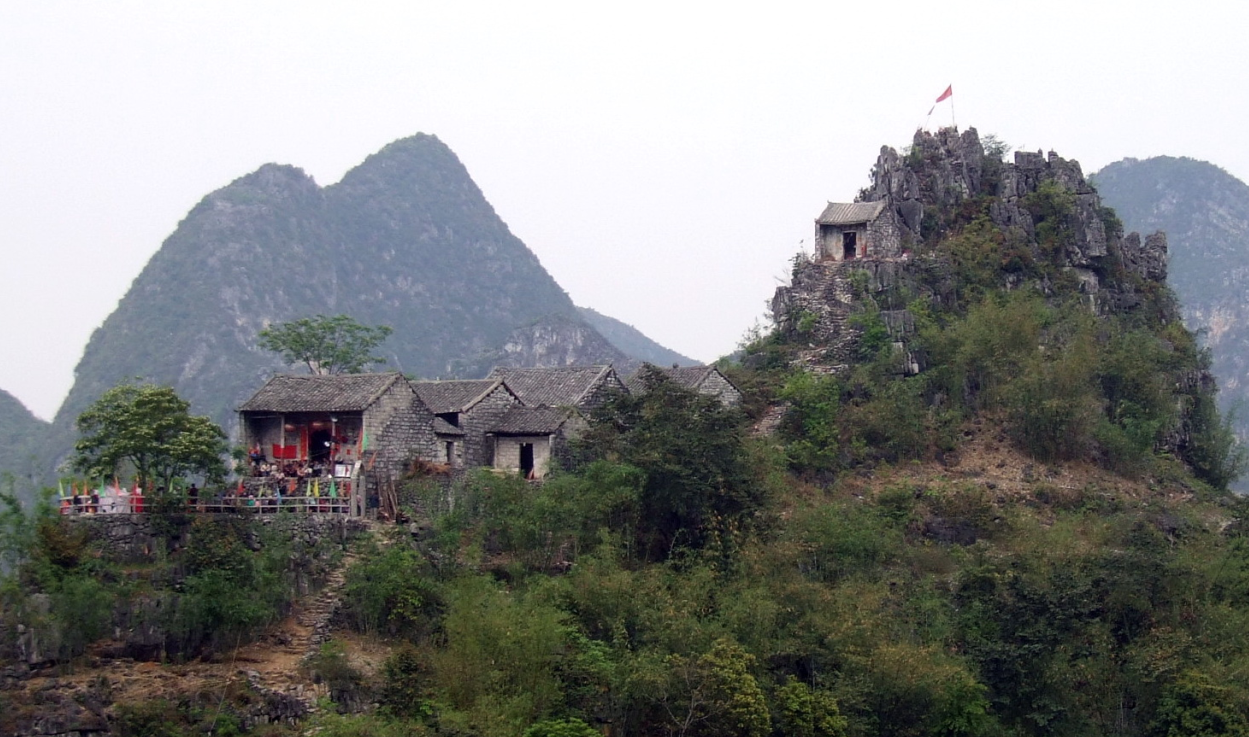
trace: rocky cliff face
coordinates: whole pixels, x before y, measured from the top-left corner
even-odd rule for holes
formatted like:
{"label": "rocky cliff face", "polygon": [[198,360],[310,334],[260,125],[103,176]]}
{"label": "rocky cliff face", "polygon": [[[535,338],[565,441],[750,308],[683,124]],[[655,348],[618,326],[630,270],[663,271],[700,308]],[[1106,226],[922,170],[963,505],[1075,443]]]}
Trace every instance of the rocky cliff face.
{"label": "rocky cliff face", "polygon": [[629,374],[641,363],[616,347],[592,327],[581,320],[562,315],[550,315],[512,330],[500,348],[483,354],[461,366],[453,367],[456,373],[467,375],[483,375],[496,366],[519,368],[600,365],[611,364],[622,374]]}
{"label": "rocky cliff face", "polygon": [[699,361],[678,353],[659,344],[649,338],[632,326],[621,321],[600,313],[590,308],[578,307],[579,314],[585,322],[591,326],[614,346],[635,361],[645,362],[660,366],[669,366],[673,365],[690,366],[698,365]]}
{"label": "rocky cliff face", "polygon": [[1076,288],[1097,314],[1124,313],[1161,303],[1169,312],[1159,319],[1176,319],[1173,307],[1151,298],[1166,286],[1168,241],[1161,231],[1142,239],[1136,232],[1124,236],[1120,225],[1084,177],[1078,162],[1065,160],[1053,152],[1017,152],[1012,163],[986,153],[974,128],[961,133],[947,128],[935,134],[919,131],[906,154],[884,146],[872,171],[870,185],[860,192],[858,201],[888,203],[882,216],[894,219],[902,245],[900,255],[847,261],[798,259],[790,286],[778,289],[771,306],[779,328],[810,343],[800,360],[819,372],[843,369],[855,353],[860,333],[851,317],[869,307],[876,309],[905,356],[900,363],[905,372],[919,371],[923,359],[905,351],[910,322],[903,304],[890,295],[921,295],[947,306],[958,302],[967,293],[966,254],[950,253],[936,247],[945,238],[969,231],[988,244],[988,252],[976,255],[997,286],[1013,290],[1030,283],[1048,295]]}
{"label": "rocky cliff face", "polygon": [[1169,282],[1180,301],[1184,322],[1192,331],[1199,332],[1212,352],[1212,371],[1219,383],[1221,402],[1225,408],[1242,407],[1234,418],[1241,439],[1249,438],[1249,415],[1243,408],[1249,400],[1249,318],[1249,218],[1249,186],[1212,164],[1185,158],[1159,157],[1144,160],[1128,159],[1111,164],[1092,177],[1105,202],[1114,208],[1128,228],[1165,230],[1170,245]]}

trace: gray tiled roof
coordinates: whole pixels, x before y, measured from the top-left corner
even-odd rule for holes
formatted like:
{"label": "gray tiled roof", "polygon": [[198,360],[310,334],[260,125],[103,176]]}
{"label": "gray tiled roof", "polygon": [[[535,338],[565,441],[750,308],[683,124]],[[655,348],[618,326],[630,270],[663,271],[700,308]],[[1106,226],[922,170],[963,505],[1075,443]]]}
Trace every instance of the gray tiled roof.
{"label": "gray tiled roof", "polygon": [[488,432],[505,435],[541,435],[555,433],[568,418],[568,410],[554,407],[510,407]]}
{"label": "gray tiled roof", "polygon": [[613,371],[611,365],[605,366],[528,368],[512,368],[496,367],[488,378],[501,378],[525,406],[534,407],[578,406],[594,386]]}
{"label": "gray tiled roof", "polygon": [[433,423],[433,431],[439,435],[447,435],[464,436],[465,432],[461,429],[452,425],[441,417],[435,417]]}
{"label": "gray tiled roof", "polygon": [[433,413],[460,412],[466,411],[501,382],[497,379],[473,380],[422,381],[411,384],[419,396]]}
{"label": "gray tiled roof", "polygon": [[642,373],[648,368],[656,369],[662,373],[679,386],[696,391],[704,380],[716,369],[710,366],[676,367],[661,367],[650,364],[644,364],[640,369],[629,376],[625,383],[630,392],[639,392],[645,389],[641,379]]}
{"label": "gray tiled roof", "polygon": [[817,219],[817,223],[829,225],[849,225],[866,223],[876,219],[881,213],[886,205],[886,201],[876,201],[874,202],[852,203],[829,203],[825,209]]}
{"label": "gray tiled roof", "polygon": [[386,373],[323,375],[279,375],[272,378],[238,409],[242,412],[334,412],[363,411],[395,383],[407,381],[397,372]]}

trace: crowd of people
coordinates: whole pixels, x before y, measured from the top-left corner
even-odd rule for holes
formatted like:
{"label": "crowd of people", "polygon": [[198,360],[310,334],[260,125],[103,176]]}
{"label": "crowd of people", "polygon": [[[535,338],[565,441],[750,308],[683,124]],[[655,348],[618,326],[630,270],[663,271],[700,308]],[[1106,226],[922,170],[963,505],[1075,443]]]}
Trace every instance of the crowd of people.
{"label": "crowd of people", "polygon": [[282,480],[293,479],[307,479],[340,477],[349,475],[351,466],[340,459],[325,456],[312,459],[290,460],[268,459],[258,447],[253,447],[249,454],[251,465],[251,476]]}
{"label": "crowd of people", "polygon": [[[329,478],[323,485],[321,477],[307,477],[303,480],[296,476],[278,478],[258,484],[244,484],[241,480],[236,489],[220,489],[209,495],[193,484],[184,491],[177,492],[186,505],[186,511],[212,513],[252,512],[257,513],[275,513],[281,510],[317,513],[347,514],[350,509],[352,486],[350,480]],[[138,485],[133,490],[114,486],[80,491],[75,487],[70,495],[61,494],[60,511],[62,515],[139,514],[152,511],[151,498],[166,496],[163,486],[146,495]]]}
{"label": "crowd of people", "polygon": [[86,514],[116,514],[143,513],[145,509],[145,497],[141,488],[136,486],[133,491],[115,486],[81,491],[74,487],[71,495],[62,494],[60,501],[60,511],[63,515]]}

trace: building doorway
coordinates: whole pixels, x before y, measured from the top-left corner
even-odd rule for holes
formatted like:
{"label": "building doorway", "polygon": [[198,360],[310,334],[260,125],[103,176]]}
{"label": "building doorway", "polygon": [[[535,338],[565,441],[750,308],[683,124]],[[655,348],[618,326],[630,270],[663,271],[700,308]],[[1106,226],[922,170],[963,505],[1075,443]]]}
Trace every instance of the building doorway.
{"label": "building doorway", "polygon": [[310,460],[315,461],[319,461],[328,459],[330,455],[332,447],[332,436],[330,430],[318,429],[311,432],[309,438],[309,447],[308,451]]}
{"label": "building doorway", "polygon": [[854,260],[857,255],[857,233],[852,231],[843,233],[843,260]]}
{"label": "building doorway", "polygon": [[533,443],[520,443],[520,469],[522,477],[528,479],[532,477],[534,470],[534,447]]}

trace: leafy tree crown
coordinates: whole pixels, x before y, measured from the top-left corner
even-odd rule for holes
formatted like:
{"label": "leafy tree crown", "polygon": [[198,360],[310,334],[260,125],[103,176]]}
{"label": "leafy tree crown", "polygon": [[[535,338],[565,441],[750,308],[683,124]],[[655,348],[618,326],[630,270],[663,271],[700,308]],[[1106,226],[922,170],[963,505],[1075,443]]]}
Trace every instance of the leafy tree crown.
{"label": "leafy tree crown", "polygon": [[258,335],[260,347],[279,354],[289,364],[305,364],[312,374],[327,375],[362,372],[368,365],[386,363],[385,357],[370,355],[394,331],[388,326],[366,326],[345,314],[329,317],[322,315],[276,324],[262,330]]}

